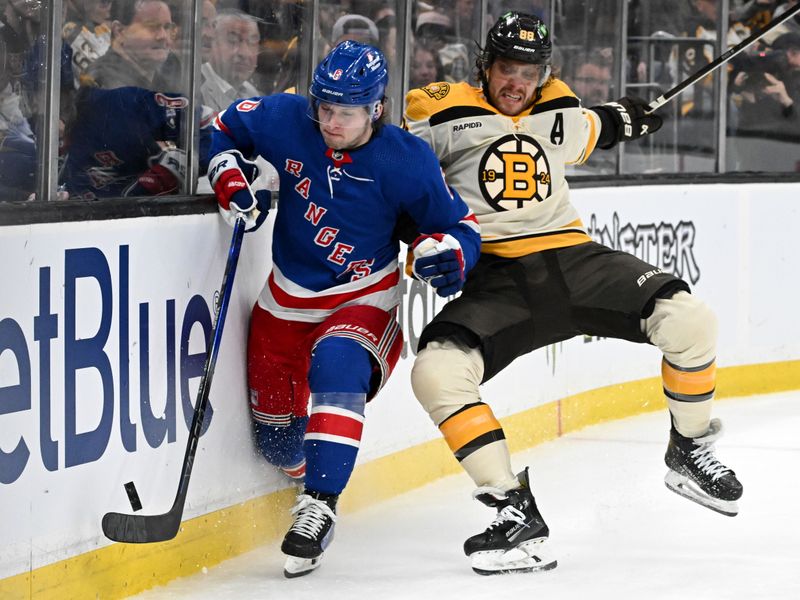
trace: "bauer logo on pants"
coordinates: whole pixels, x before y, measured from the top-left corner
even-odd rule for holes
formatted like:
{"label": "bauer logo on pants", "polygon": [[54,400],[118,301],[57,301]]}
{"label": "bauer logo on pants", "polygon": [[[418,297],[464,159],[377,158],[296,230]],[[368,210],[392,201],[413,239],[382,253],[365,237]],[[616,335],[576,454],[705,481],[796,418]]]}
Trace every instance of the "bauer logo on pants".
{"label": "bauer logo on pants", "polygon": [[541,202],[551,195],[551,177],[549,165],[544,152],[539,143],[531,137],[523,135],[507,135],[491,145],[481,159],[479,170],[479,185],[484,198],[497,212],[521,208],[532,201]]}

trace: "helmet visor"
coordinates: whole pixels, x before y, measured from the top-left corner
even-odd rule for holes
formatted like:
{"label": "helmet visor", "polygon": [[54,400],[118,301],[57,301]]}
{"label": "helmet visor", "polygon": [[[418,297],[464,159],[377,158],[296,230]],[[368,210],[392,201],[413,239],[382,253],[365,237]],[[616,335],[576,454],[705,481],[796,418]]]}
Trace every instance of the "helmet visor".
{"label": "helmet visor", "polygon": [[311,93],[309,105],[308,116],[321,126],[331,128],[354,129],[362,129],[376,120],[380,115],[380,108],[381,102],[374,102],[362,105],[338,103],[316,97]]}

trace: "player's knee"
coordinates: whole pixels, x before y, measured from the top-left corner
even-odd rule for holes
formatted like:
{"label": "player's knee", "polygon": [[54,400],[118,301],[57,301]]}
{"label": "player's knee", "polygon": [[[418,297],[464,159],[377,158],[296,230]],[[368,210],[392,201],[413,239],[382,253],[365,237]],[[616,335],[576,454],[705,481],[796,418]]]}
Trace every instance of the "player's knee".
{"label": "player's knee", "polygon": [[267,425],[259,422],[254,422],[254,436],[256,445],[259,451],[270,464],[280,467],[293,466],[303,460],[303,452],[302,445],[309,417],[294,417],[288,427],[279,427]]}
{"label": "player's knee", "polygon": [[651,342],[658,346],[671,363],[684,367],[692,367],[707,364],[716,357],[717,319],[715,313],[703,302],[687,292],[678,292],[669,298],[657,300],[653,314],[648,320],[652,325],[649,335]]}
{"label": "player's knee", "polygon": [[323,339],[315,347],[312,354],[308,377],[309,385],[312,393],[345,392],[367,394],[370,388],[370,379],[372,372],[372,364],[369,352],[358,343],[350,339],[336,336]]}
{"label": "player's knee", "polygon": [[420,403],[429,414],[436,425],[465,405],[479,402],[479,387],[483,374],[483,358],[478,348],[464,348],[451,341],[429,343],[423,350],[418,353],[412,370],[411,381],[414,393]]}

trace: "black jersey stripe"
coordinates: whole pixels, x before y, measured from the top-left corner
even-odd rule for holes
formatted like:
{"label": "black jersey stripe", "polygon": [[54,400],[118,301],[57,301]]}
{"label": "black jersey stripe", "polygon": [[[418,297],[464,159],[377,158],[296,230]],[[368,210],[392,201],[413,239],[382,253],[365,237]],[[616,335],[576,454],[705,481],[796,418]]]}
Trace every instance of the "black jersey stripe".
{"label": "black jersey stripe", "polygon": [[[448,108],[432,115],[429,120],[431,127],[454,120],[471,117],[501,115],[506,116],[501,113],[485,108],[479,106],[463,105]],[[559,109],[572,108],[581,106],[578,98],[573,96],[564,96],[535,105],[530,112],[531,115]]]}
{"label": "black jersey stripe", "polygon": [[571,96],[564,96],[535,105],[530,112],[531,115],[554,110],[580,107],[580,101],[577,97]]}
{"label": "black jersey stripe", "polygon": [[515,236],[505,237],[501,239],[489,240],[482,240],[482,245],[497,243],[504,243],[527,239],[557,235],[572,233],[585,234],[587,233],[583,230],[579,229],[561,229],[559,230],[536,233],[532,233]]}
{"label": "black jersey stripe", "polygon": [[482,107],[476,106],[468,106],[456,106],[445,109],[435,114],[430,117],[430,125],[435,126],[446,122],[463,118],[492,115],[497,115],[498,113]]}

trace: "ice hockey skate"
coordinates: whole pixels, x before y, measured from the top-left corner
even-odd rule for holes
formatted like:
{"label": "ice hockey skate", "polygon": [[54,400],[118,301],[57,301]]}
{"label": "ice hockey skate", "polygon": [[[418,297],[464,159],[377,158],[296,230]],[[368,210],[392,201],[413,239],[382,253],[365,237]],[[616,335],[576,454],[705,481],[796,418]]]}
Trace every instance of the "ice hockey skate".
{"label": "ice hockey skate", "polygon": [[486,505],[497,509],[497,516],[485,531],[467,539],[464,545],[465,554],[470,557],[473,570],[480,575],[489,575],[550,570],[557,566],[557,561],[549,555],[547,543],[549,530],[538,510],[529,485],[527,469],[518,475],[521,486],[507,492],[491,487],[481,487],[475,490],[473,497]]}
{"label": "ice hockey skate", "polygon": [[297,497],[296,503],[291,510],[295,520],[282,542],[281,551],[288,556],[284,568],[284,575],[288,578],[300,577],[309,573],[319,566],[323,553],[333,539],[336,516],[335,511],[337,496],[322,494],[311,491],[307,491]]}
{"label": "ice hockey skate", "polygon": [[665,461],[669,469],[665,477],[665,483],[668,488],[678,494],[712,510],[728,516],[736,516],[739,510],[737,502],[743,492],[743,487],[732,470],[719,462],[714,455],[714,442],[722,435],[722,425],[719,419],[713,419],[706,433],[696,438],[688,438],[683,436],[672,426],[670,433],[670,440],[665,457]]}

